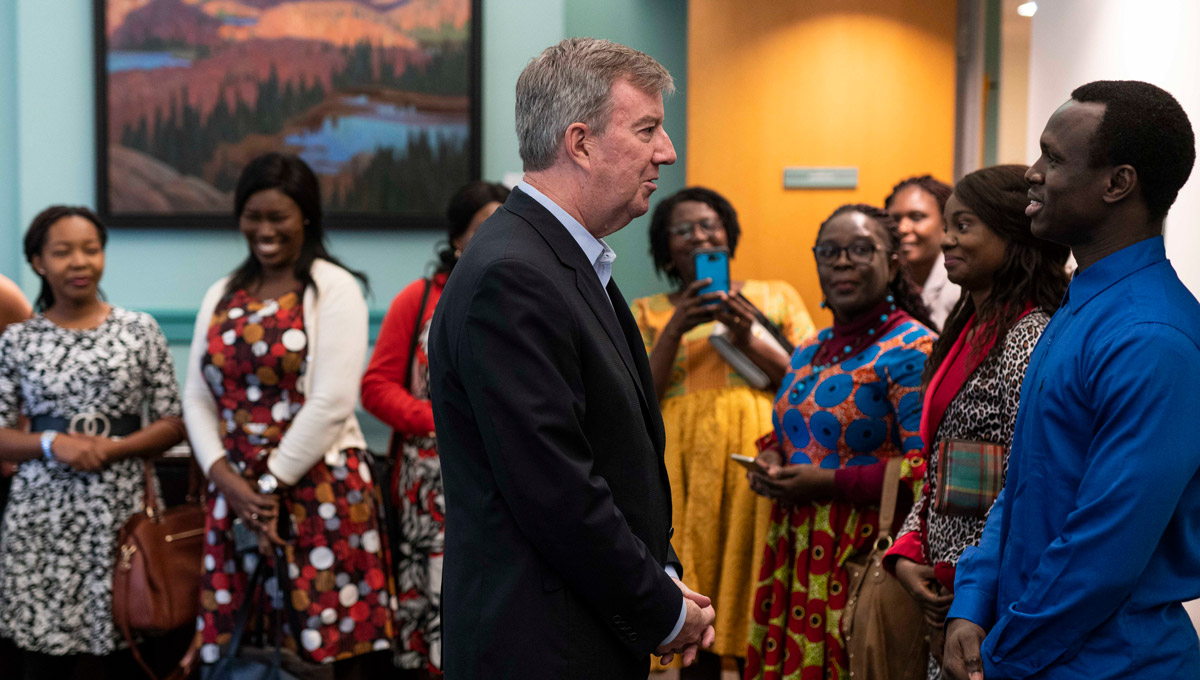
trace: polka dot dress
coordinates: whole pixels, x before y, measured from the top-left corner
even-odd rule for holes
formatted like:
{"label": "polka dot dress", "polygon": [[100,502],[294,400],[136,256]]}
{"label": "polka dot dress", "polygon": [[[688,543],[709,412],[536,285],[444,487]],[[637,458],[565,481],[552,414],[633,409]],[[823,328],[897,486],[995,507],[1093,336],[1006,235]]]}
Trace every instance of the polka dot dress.
{"label": "polka dot dress", "polygon": [[[919,432],[921,374],[935,335],[918,322],[906,320],[883,333],[879,340],[827,367],[812,365],[821,343],[832,336],[827,328],[808,344],[797,348],[776,399],[772,420],[785,459],[792,465],[815,465],[829,469],[869,465],[894,456],[904,456],[902,479],[917,491],[925,469]],[[843,564],[858,553],[868,551],[877,531],[878,509],[834,499],[789,508],[775,503],[755,597],[745,678],[820,680],[830,678],[846,680],[850,674],[840,629],[841,617],[847,598],[848,576]]]}
{"label": "polka dot dress", "polygon": [[[291,605],[296,617],[284,615],[285,643],[312,661],[328,662],[391,647],[396,602],[387,559],[382,545],[379,495],[363,452],[348,448],[317,463],[281,500],[291,517],[293,540],[286,550]],[[305,399],[296,387],[306,366],[307,345],[300,293],[290,293],[274,300],[258,300],[239,290],[219,302],[212,319],[202,371],[215,397],[224,428],[223,439],[229,461],[253,479],[266,472],[266,452],[277,446]],[[237,553],[232,528],[234,516],[223,497],[210,487],[199,626],[203,637],[202,661],[214,662],[233,631],[235,614],[246,598],[245,585],[258,560],[257,552]],[[267,615],[286,611],[287,588],[279,588],[272,571],[266,582]],[[293,619],[302,628],[295,634]]]}

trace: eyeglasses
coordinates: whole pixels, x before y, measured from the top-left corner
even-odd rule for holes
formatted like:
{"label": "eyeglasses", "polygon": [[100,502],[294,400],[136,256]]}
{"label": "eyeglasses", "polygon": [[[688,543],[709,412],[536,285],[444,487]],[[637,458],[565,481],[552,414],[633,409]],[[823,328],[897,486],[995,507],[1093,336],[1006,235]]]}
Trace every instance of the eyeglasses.
{"label": "eyeglasses", "polygon": [[668,232],[671,236],[684,238],[687,240],[694,240],[695,229],[698,227],[704,236],[712,236],[718,232],[722,227],[719,223],[708,220],[700,220],[692,222],[680,222],[668,226]]}
{"label": "eyeglasses", "polygon": [[854,264],[870,264],[879,248],[875,243],[861,241],[845,246],[840,246],[829,243],[819,243],[811,249],[819,265],[833,265],[840,259],[842,252],[846,253],[850,262]]}

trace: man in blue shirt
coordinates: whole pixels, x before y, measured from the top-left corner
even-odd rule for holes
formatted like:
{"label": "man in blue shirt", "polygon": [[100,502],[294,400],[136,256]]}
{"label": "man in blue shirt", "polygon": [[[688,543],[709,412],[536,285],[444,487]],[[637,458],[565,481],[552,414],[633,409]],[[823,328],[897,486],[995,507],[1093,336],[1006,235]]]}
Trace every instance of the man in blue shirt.
{"label": "man in blue shirt", "polygon": [[1200,434],[1196,429],[1200,384],[1200,307],[1165,257],[1161,226],[1195,160],[1195,140],[1188,118],[1176,100],[1158,87],[1135,81],[1101,81],[1082,86],[1051,117],[1040,139],[1041,156],[1027,173],[1033,233],[1071,246],[1079,266],[1064,301],[1033,352],[1023,388],[1005,488],[993,506],[979,548],[968,548],[958,566],[944,657],[947,674],[960,680],[1154,678],[1200,678],[1200,644],[1181,602],[1200,597]]}

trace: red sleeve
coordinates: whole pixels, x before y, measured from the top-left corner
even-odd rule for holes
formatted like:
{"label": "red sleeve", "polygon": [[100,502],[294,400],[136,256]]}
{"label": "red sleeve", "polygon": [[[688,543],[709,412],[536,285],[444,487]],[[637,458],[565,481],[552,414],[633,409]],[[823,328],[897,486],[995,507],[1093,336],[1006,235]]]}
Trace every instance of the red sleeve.
{"label": "red sleeve", "polygon": [[839,499],[848,501],[858,505],[878,505],[881,497],[884,477],[886,473],[887,461],[883,460],[874,464],[855,466],[837,469],[834,478],[836,494]]}
{"label": "red sleeve", "polygon": [[[409,358],[408,351],[425,286],[425,279],[420,279],[409,285],[394,298],[382,323],[373,354],[361,382],[361,401],[365,409],[397,432],[404,434],[427,435],[435,429],[430,401],[416,398],[404,388]],[[435,280],[427,302],[423,322],[431,316],[442,288]]]}
{"label": "red sleeve", "polygon": [[924,564],[924,560],[921,535],[917,532],[913,531],[901,536],[886,553],[882,562],[883,567],[894,576],[896,561],[901,557],[907,558],[919,564]]}

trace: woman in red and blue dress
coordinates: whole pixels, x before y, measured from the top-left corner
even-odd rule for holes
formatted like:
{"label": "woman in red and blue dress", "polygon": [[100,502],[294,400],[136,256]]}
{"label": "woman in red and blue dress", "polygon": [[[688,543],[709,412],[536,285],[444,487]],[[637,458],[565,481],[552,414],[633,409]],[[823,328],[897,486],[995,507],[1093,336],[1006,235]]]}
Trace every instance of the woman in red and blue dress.
{"label": "woman in red and blue dress", "polygon": [[[249,163],[236,188],[235,213],[250,253],[240,267],[211,287],[200,308],[192,344],[185,395],[185,419],[193,451],[210,481],[199,629],[202,636],[201,659],[209,664],[220,657],[240,608],[260,607],[286,631],[285,643],[308,661],[333,664],[336,678],[357,678],[390,670],[396,601],[384,540],[379,493],[369,467],[363,437],[354,415],[359,374],[367,351],[367,311],[358,275],[347,270],[324,247],[318,181],[308,166],[296,156],[268,154]],[[266,597],[246,592],[249,575],[264,558],[270,562],[264,586]],[[280,584],[274,576],[279,565],[286,579]]]}
{"label": "woman in red and blue dress", "polygon": [[925,471],[919,427],[921,409],[920,384],[923,367],[936,335],[899,254],[900,235],[895,221],[885,211],[866,205],[844,205],[822,224],[813,250],[826,306],[833,312],[834,325],[796,349],[776,399],[773,414],[775,444],[765,447],[758,459],[759,470],[748,473],[752,490],[775,501],[754,602],[745,678],[819,680],[849,677],[848,659],[839,626],[849,587],[844,560],[869,550],[877,534],[878,508],[888,458],[902,457],[901,484],[909,500],[917,494]]}

